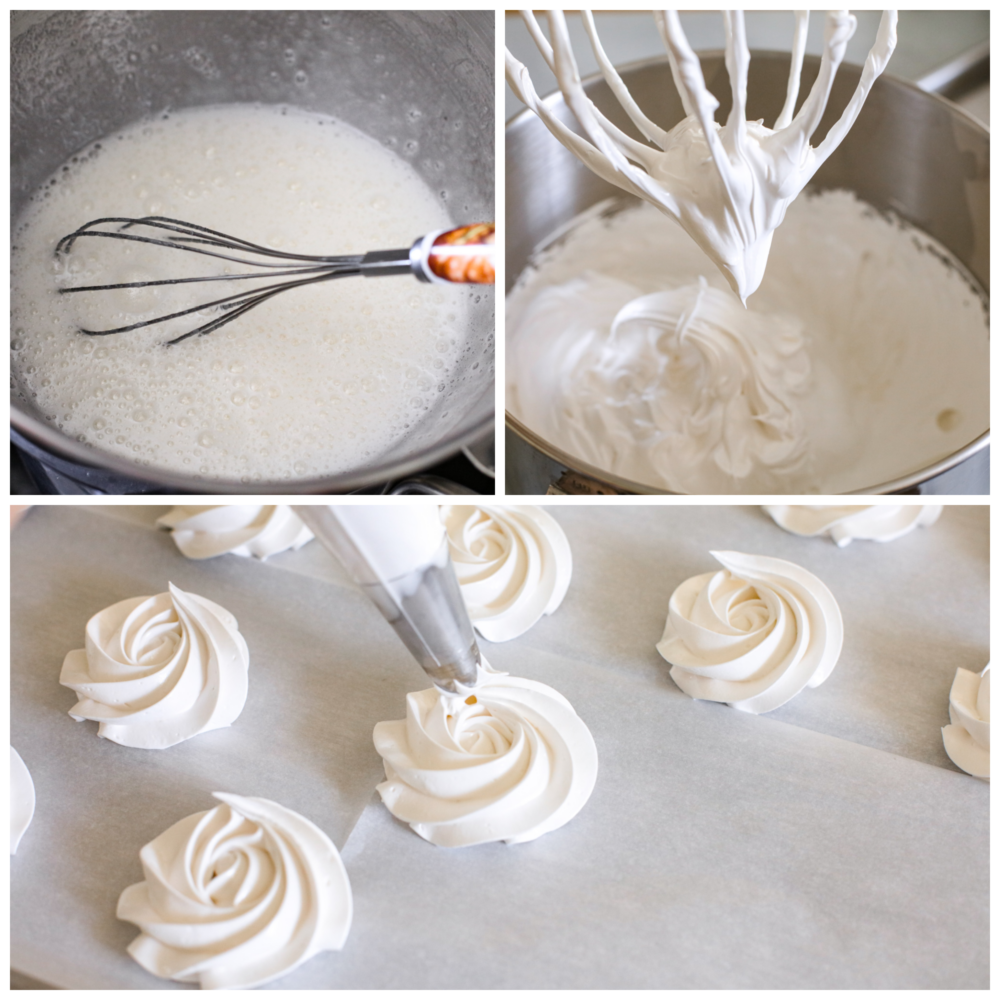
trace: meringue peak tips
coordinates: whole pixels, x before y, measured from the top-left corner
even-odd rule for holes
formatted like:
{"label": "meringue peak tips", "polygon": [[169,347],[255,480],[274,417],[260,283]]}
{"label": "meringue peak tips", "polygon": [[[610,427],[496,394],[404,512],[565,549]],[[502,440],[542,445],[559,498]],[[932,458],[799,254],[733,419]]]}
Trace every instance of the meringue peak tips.
{"label": "meringue peak tips", "polygon": [[568,541],[558,522],[545,510],[536,506],[472,506],[446,505],[441,508],[441,517],[447,533],[451,558],[470,619],[481,636],[488,641],[501,642],[521,636],[544,615],[552,614],[561,603],[567,591],[572,573],[572,556]]}
{"label": "meringue peak tips", "polygon": [[763,278],[773,233],[783,220],[788,207],[852,128],[876,78],[883,72],[896,45],[897,11],[885,11],[856,89],[841,116],[816,148],[809,143],[823,116],[836,75],[858,21],[847,11],[827,11],[823,53],[816,82],[794,118],[808,29],[808,11],[795,11],[795,34],[785,103],[772,128],[746,120],[747,84],[750,59],[742,10],[724,12],[725,62],[732,89],[732,111],[723,126],[714,121],[719,102],[707,89],[699,60],[685,36],[677,10],[652,12],[667,53],[671,72],[686,118],[666,132],[641,111],[602,47],[591,12],[582,10],[583,24],[604,79],[618,103],[650,145],[632,139],[611,122],[587,96],[581,80],[563,11],[548,11],[550,45],[531,11],[520,11],[525,24],[584,134],[570,130],[538,96],[525,66],[505,49],[505,74],[514,94],[540,118],[553,136],[600,178],[650,203],[679,223],[714,262],[744,306]]}
{"label": "meringue peak tips", "polygon": [[205,559],[227,553],[264,560],[271,556],[289,549],[298,549],[315,537],[289,505],[181,505],[157,519],[157,525],[171,530],[172,539],[183,554],[192,559]]}
{"label": "meringue peak tips", "polygon": [[942,728],[942,736],[945,750],[952,761],[965,772],[988,781],[990,777],[990,664],[980,674],[958,667],[949,695],[949,713],[951,724]]}
{"label": "meringue peak tips", "polygon": [[59,682],[75,691],[79,700],[69,713],[77,721],[90,720],[99,722],[98,735],[125,746],[161,750],[204,732],[228,726],[240,715],[247,697],[249,652],[234,615],[209,599],[184,591],[171,583],[166,594],[122,600],[92,617],[86,627],[84,648],[66,654]]}
{"label": "meringue peak tips", "polygon": [[199,984],[202,989],[253,988],[278,978],[322,951],[342,949],[352,923],[353,907],[350,883],[338,850],[322,830],[303,816],[267,799],[215,793],[221,804],[211,810],[186,817],[145,846],[140,853],[145,881],[126,888],[118,901],[117,918],[137,925],[141,932],[127,950],[144,969],[161,978]]}
{"label": "meringue peak tips", "polygon": [[671,596],[664,634],[656,648],[672,666],[670,675],[680,689],[693,698],[727,703],[731,706],[757,715],[779,708],[806,687],[815,688],[826,680],[838,661],[843,642],[843,624],[839,606],[829,589],[814,575],[796,564],[781,559],[733,552],[711,552],[724,569],[693,577],[679,586]]}
{"label": "meringue peak tips", "polygon": [[847,547],[854,539],[888,542],[907,534],[916,528],[929,526],[935,523],[942,513],[942,505],[916,505],[883,504],[879,505],[766,505],[762,507],[780,527],[791,533],[808,537],[830,537],[839,548]]}
{"label": "meringue peak tips", "polygon": [[473,693],[464,698],[430,689],[407,695],[407,719],[378,723],[373,733],[375,745],[384,762],[386,780],[377,787],[383,802],[395,818],[407,823],[419,836],[438,846],[459,847],[498,841],[521,844],[560,828],[574,818],[590,797],[597,776],[597,752],[592,735],[564,696],[541,682],[485,672]]}

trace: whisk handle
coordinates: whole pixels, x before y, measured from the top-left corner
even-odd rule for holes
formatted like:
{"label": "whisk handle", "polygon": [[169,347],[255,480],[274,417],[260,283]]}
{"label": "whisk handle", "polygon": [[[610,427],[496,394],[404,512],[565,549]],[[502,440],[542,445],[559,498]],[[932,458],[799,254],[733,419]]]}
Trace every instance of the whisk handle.
{"label": "whisk handle", "polygon": [[415,243],[410,253],[414,271],[420,280],[459,283],[494,284],[494,250],[495,228],[494,223],[479,223],[442,232],[429,234]]}
{"label": "whisk handle", "polygon": [[494,284],[494,249],[495,227],[493,223],[480,223],[444,231],[433,232],[417,240],[409,250],[374,251],[362,257],[360,271],[367,276],[393,275],[411,273],[424,282]]}

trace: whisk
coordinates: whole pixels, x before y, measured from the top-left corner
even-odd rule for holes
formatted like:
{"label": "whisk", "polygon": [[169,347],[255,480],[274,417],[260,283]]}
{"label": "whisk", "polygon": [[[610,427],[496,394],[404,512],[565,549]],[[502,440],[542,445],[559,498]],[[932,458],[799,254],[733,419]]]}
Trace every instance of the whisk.
{"label": "whisk", "polygon": [[204,227],[166,217],[152,216],[143,218],[105,218],[93,220],[59,240],[55,252],[57,257],[68,255],[78,238],[95,237],[142,243],[212,257],[257,269],[249,272],[58,288],[59,293],[103,292],[213,281],[235,281],[268,278],[287,279],[113,329],[99,330],[79,329],[88,336],[104,336],[122,333],[215,309],[220,314],[167,343],[173,345],[192,337],[214,332],[272,297],[290,289],[342,277],[361,275],[368,277],[410,274],[425,282],[494,284],[494,223],[480,223],[432,233],[417,239],[409,249],[375,251],[353,256],[315,256],[287,253],[258,245]]}

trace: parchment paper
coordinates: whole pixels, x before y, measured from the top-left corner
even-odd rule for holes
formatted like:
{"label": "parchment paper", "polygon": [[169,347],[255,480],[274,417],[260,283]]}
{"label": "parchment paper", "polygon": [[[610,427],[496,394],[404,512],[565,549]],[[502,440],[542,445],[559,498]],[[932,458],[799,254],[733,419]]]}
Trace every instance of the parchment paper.
{"label": "parchment paper", "polygon": [[[830,541],[789,536],[756,507],[670,505],[617,507],[578,505],[549,508],[565,529],[574,554],[574,579],[562,607],[517,641],[482,645],[494,666],[550,683],[568,697],[595,735],[601,767],[593,797],[572,823],[529,844],[448,850],[427,845],[371,796],[382,770],[370,740],[375,720],[403,717],[403,694],[427,684],[391,631],[315,542],[262,564],[232,556],[192,564],[148,526],[163,508],[35,509],[12,536],[12,741],[32,772],[38,794],[36,816],[11,864],[11,955],[14,968],[57,985],[85,988],[183,988],[146,975],[123,949],[137,931],[113,918],[117,895],[141,876],[137,850],[178,818],[211,806],[213,789],[271,797],[316,821],[342,849],[355,897],[355,922],[344,952],[316,957],[273,988],[643,987],[988,988],[988,785],[955,770],[940,746],[954,668],[981,670],[988,657],[988,507],[948,507],[937,524],[887,544],[857,542],[840,551]],[[81,645],[86,618],[115,600],[165,589],[167,579],[216,600],[236,614],[251,649],[250,698],[235,725],[162,752],[132,750],[96,738],[96,724],[70,720],[73,693],[57,685],[62,656]],[[790,558],[820,576],[842,605],[846,637],[842,658],[827,683],[758,718],[683,696],[656,650],[671,591],[688,576],[713,569],[712,547]]]}

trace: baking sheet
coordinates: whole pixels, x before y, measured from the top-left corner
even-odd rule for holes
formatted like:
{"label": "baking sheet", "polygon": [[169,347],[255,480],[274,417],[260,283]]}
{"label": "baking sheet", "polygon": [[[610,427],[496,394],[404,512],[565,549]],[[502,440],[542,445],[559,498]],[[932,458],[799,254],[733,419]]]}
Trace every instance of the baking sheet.
{"label": "baking sheet", "polygon": [[[232,556],[193,564],[149,526],[162,508],[47,508],[34,510],[12,536],[12,742],[26,760],[39,792],[36,815],[11,866],[12,966],[62,986],[180,988],[147,975],[123,951],[136,929],[113,918],[118,893],[141,876],[138,848],[183,815],[210,807],[213,789],[272,797],[317,822],[341,848],[355,894],[355,923],[343,953],[318,955],[273,988],[532,987],[984,988],[988,986],[988,786],[954,769],[939,742],[955,667],[980,670],[988,657],[988,507],[949,506],[937,524],[885,545],[857,542],[840,551],[830,541],[791,537],[754,506],[657,506],[561,506],[552,512],[566,530],[574,555],[574,579],[562,607],[517,641],[483,645],[494,666],[550,683],[568,697],[596,737],[601,767],[593,798],[571,824],[530,844],[447,850],[428,845],[389,815],[371,794],[381,772],[370,738],[375,720],[403,717],[403,694],[426,685],[391,631],[315,542],[262,564]],[[167,579],[220,602],[237,616],[251,649],[250,698],[235,725],[163,751],[132,750],[96,738],[96,723],[75,723],[65,714],[75,698],[57,683],[64,652],[81,645],[86,618],[117,599],[165,589]],[[711,547],[791,558],[822,578],[842,605],[846,638],[842,659],[828,681],[767,716],[754,717],[683,696],[656,650],[670,593],[682,579],[712,569]]]}

